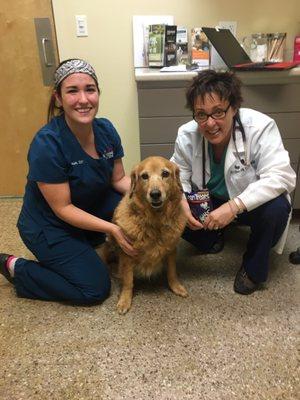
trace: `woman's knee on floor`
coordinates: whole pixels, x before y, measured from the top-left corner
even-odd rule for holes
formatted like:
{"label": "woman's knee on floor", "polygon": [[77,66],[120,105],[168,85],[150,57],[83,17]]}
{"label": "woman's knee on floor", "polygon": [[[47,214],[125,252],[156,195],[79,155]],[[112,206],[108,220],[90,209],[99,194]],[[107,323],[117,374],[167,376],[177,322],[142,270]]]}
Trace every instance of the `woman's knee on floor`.
{"label": "woman's knee on floor", "polygon": [[111,288],[111,282],[109,274],[107,269],[102,263],[99,266],[99,271],[93,273],[91,277],[86,270],[87,274],[84,280],[80,285],[79,290],[80,288],[81,296],[77,299],[73,299],[73,303],[89,305],[96,304],[102,302],[109,297],[110,292]]}
{"label": "woman's knee on floor", "polygon": [[88,289],[87,288],[80,298],[75,298],[70,300],[71,303],[75,305],[95,305],[101,303],[109,297],[111,285],[110,281],[109,281],[104,285],[102,285],[98,289],[92,288],[92,290]]}
{"label": "woman's knee on floor", "polygon": [[67,260],[64,260],[60,273],[64,276],[65,280],[75,289],[70,291],[71,297],[69,301],[75,304],[80,304],[89,305],[98,303],[104,301],[109,296],[111,285],[111,283],[108,269],[95,250],[88,246],[85,251]]}

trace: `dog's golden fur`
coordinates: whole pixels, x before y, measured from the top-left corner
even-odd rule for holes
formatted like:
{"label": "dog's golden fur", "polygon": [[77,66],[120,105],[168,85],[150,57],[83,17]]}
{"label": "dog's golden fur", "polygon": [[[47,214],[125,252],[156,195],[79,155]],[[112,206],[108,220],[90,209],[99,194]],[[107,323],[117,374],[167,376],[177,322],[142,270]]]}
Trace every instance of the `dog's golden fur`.
{"label": "dog's golden fur", "polygon": [[[178,242],[186,224],[186,219],[181,205],[182,189],[179,177],[179,169],[175,164],[162,157],[148,157],[136,166],[131,173],[131,190],[122,200],[115,211],[113,221],[120,227],[138,252],[137,257],[131,257],[126,254],[115,244],[119,257],[119,273],[122,283],[121,292],[117,307],[120,314],[124,314],[130,309],[132,300],[133,280],[134,275],[148,277],[162,270],[163,261],[166,261],[167,269],[168,284],[173,292],[183,297],[187,297],[187,291],[178,280],[176,272],[176,246]],[[114,238],[110,237],[108,242],[112,242]]]}

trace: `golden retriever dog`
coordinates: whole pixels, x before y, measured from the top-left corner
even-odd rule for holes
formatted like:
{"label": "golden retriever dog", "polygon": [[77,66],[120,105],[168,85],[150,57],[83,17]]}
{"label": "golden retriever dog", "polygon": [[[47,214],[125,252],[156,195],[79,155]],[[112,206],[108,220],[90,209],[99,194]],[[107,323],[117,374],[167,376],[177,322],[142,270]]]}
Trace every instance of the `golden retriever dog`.
{"label": "golden retriever dog", "polygon": [[186,218],[181,205],[182,189],[179,177],[179,169],[175,164],[164,158],[155,156],[146,158],[135,167],[131,174],[131,185],[130,192],[126,194],[119,204],[114,213],[113,222],[119,226],[137,251],[138,255],[134,257],[128,256],[114,241],[113,237],[108,237],[108,243],[117,251],[119,258],[118,272],[121,279],[121,291],[117,307],[119,313],[124,314],[131,308],[134,276],[149,277],[161,271],[165,260],[167,267],[167,278],[170,289],[179,296],[185,297],[189,294],[177,278],[176,267],[176,246],[186,225]]}

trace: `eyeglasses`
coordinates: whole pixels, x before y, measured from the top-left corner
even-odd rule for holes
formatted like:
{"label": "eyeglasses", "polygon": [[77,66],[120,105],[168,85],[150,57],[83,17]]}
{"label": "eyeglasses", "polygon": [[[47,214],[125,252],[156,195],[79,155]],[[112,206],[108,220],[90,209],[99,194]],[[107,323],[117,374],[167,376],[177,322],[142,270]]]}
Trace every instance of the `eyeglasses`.
{"label": "eyeglasses", "polygon": [[224,110],[219,109],[210,114],[205,113],[201,111],[199,111],[195,113],[193,113],[193,119],[198,123],[203,123],[207,121],[209,117],[214,118],[212,119],[217,120],[225,118],[227,112],[231,105],[230,103],[227,108]]}

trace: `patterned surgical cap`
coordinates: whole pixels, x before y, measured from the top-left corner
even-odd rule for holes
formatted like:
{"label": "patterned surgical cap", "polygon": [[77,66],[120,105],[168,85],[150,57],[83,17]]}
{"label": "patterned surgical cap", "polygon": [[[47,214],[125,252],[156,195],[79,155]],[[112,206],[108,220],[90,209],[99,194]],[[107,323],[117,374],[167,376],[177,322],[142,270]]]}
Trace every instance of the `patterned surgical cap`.
{"label": "patterned surgical cap", "polygon": [[57,89],[58,85],[68,76],[75,73],[84,73],[89,75],[93,77],[98,84],[98,80],[95,71],[91,65],[85,61],[80,59],[73,59],[67,61],[57,68],[54,74],[54,88]]}

